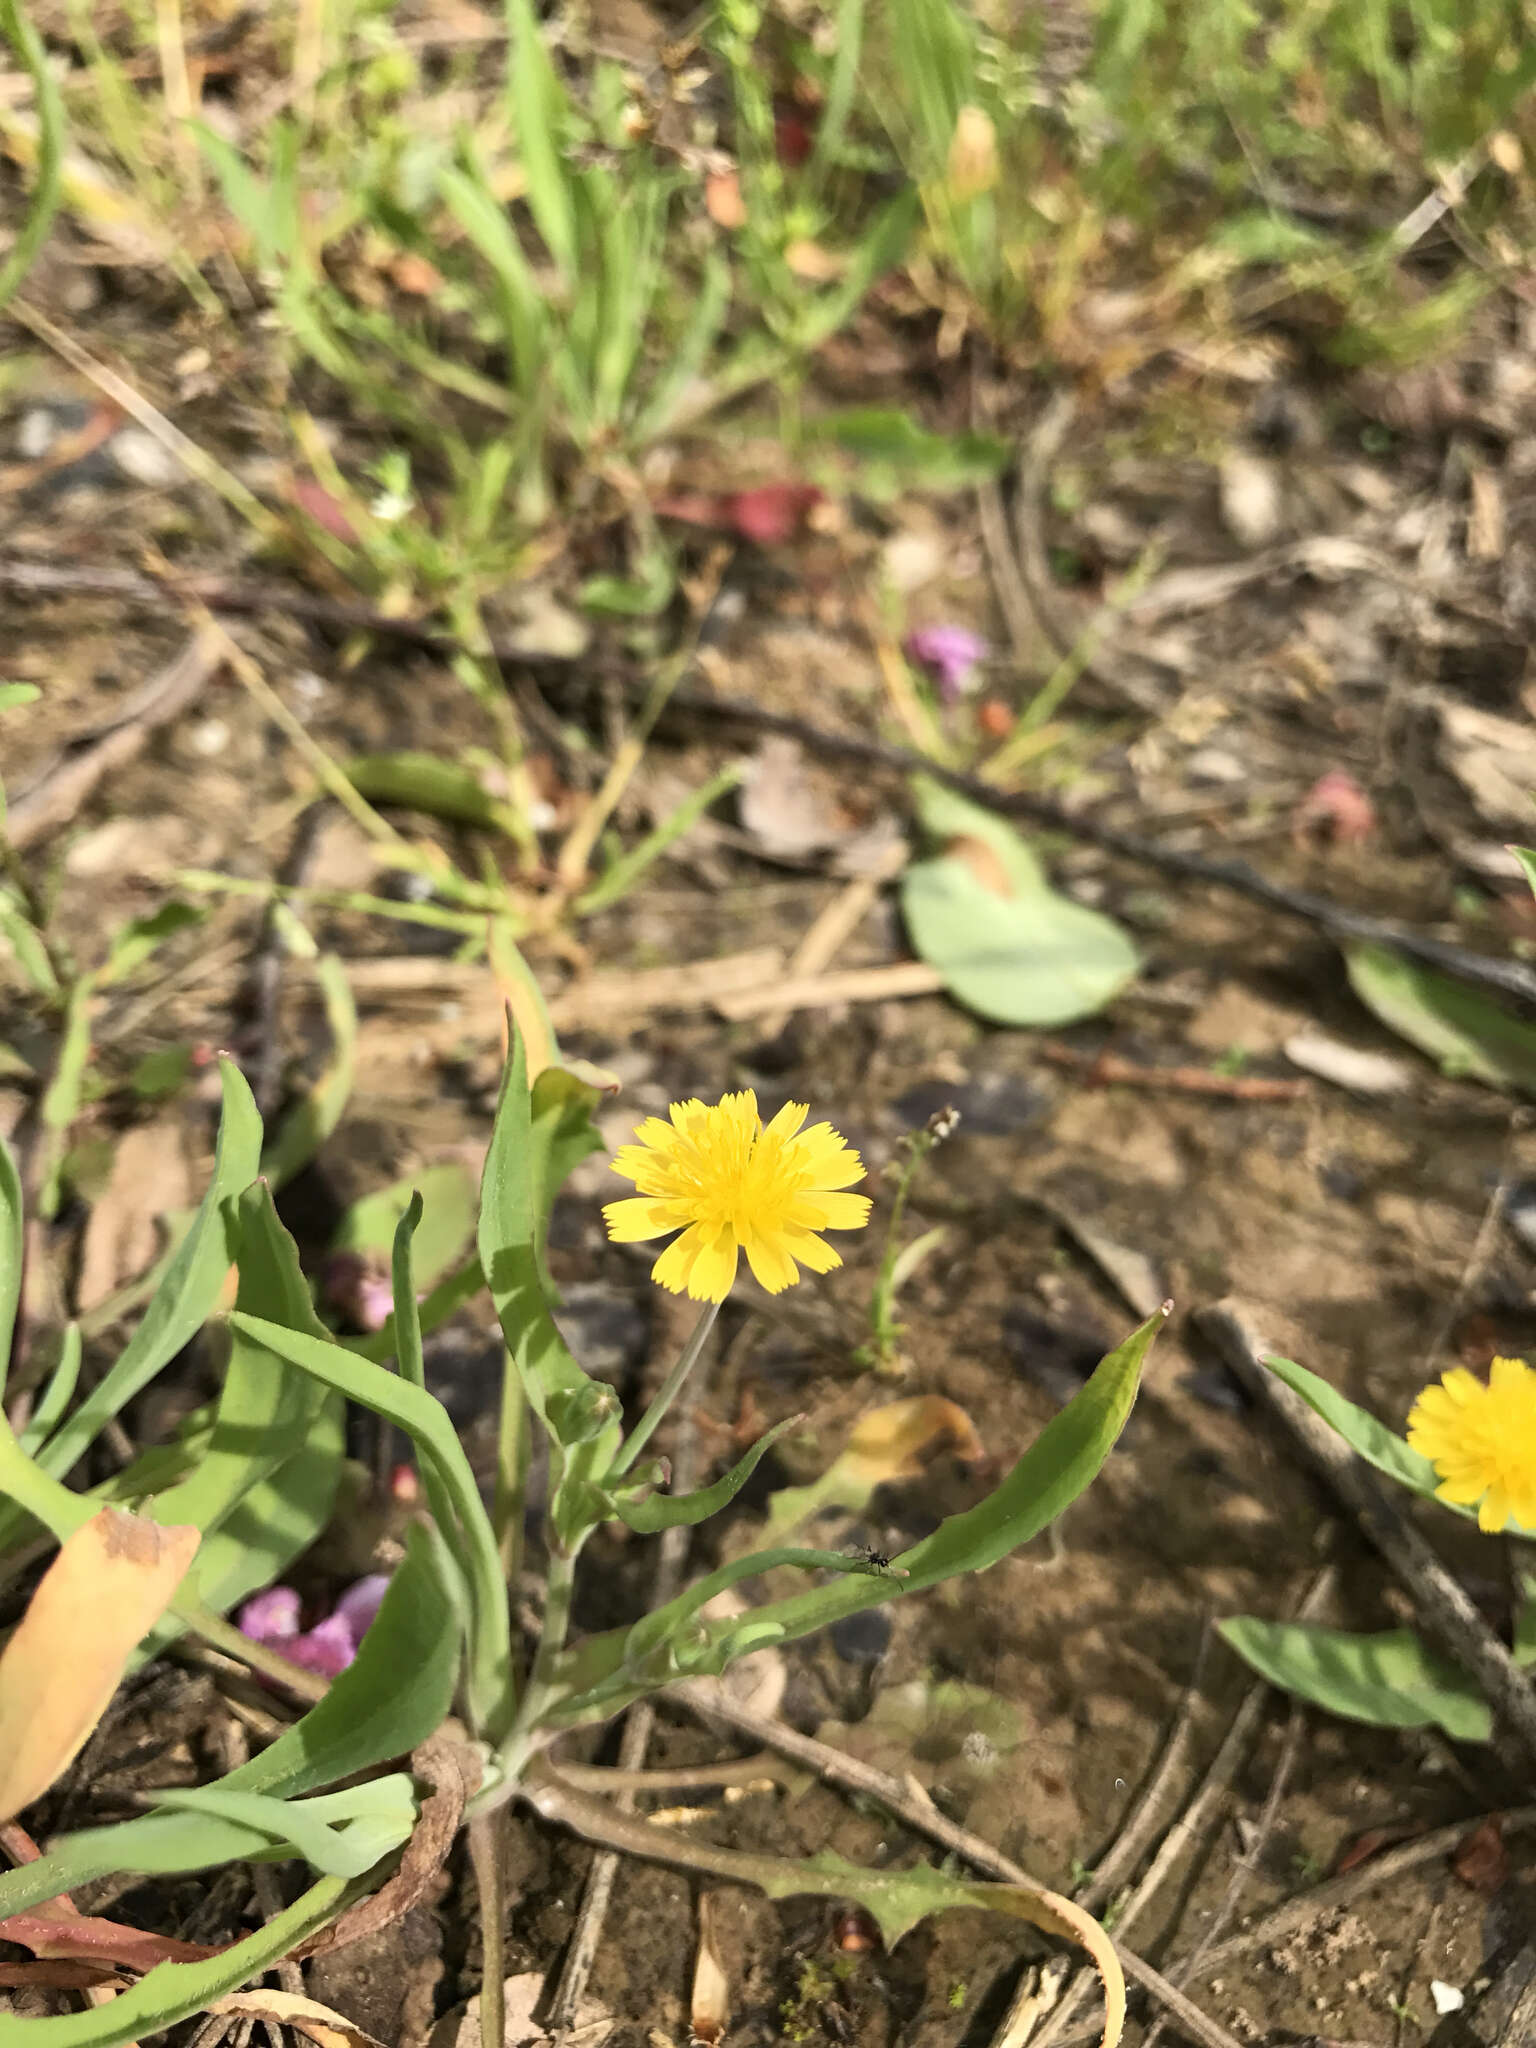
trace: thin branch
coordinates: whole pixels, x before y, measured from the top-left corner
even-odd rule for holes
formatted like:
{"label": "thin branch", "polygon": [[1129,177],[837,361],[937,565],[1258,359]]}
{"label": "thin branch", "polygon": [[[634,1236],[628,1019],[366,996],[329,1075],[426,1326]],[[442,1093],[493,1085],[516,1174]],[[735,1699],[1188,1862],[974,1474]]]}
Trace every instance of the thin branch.
{"label": "thin branch", "polygon": [[[805,1765],[827,1782],[875,1800],[910,1830],[931,1840],[1002,1882],[1038,1889],[1028,1872],[979,1836],[953,1822],[927,1801],[915,1799],[899,1779],[735,1702],[717,1681],[691,1680],[668,1691],[708,1722],[718,1723],[750,1737]],[[1114,1941],[1124,1974],[1165,2007],[1203,2048],[1236,2048],[1234,2037],[1133,1951]]]}

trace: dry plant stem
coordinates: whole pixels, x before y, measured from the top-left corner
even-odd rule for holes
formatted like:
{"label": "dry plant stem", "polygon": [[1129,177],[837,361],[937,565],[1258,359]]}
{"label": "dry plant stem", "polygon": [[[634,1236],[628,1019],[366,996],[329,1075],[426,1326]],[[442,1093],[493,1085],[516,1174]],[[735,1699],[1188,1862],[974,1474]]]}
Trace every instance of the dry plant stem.
{"label": "dry plant stem", "polygon": [[187,1596],[176,1600],[173,1611],[205,1642],[311,1705],[324,1697],[330,1684],[325,1678],[294,1663],[272,1649],[245,1636],[239,1629]]}
{"label": "dry plant stem", "polygon": [[750,1757],[696,1765],[648,1769],[583,1765],[560,1758],[558,1766],[562,1776],[577,1789],[601,1795],[615,1795],[622,1792],[644,1796],[727,1787],[790,1783],[799,1775],[772,1753],[765,1752]]}
{"label": "dry plant stem", "polygon": [[480,2048],[503,2048],[505,2033],[505,1955],[504,1928],[506,1904],[501,1842],[506,1816],[504,1809],[471,1820],[468,1824],[469,1847],[475,1874],[482,1939],[482,1964],[480,2006]]}
{"label": "dry plant stem", "polygon": [[1164,1824],[1164,1814],[1173,1802],[1202,1698],[1201,1687],[1212,1635],[1208,1625],[1202,1631],[1193,1670],[1156,1768],[1107,1853],[1098,1862],[1091,1881],[1074,1895],[1077,1903],[1096,1915],[1109,1898],[1134,1871]]}
{"label": "dry plant stem", "polygon": [[[618,1852],[604,1848],[595,1856],[587,1878],[578,1918],[548,2016],[548,2030],[556,2036],[574,2026],[600,1945],[619,1861]],[[642,1699],[629,1710],[621,1740],[618,1771],[613,1777],[644,1778],[642,1768],[654,1728],[655,1710],[650,1699]],[[679,1590],[688,1549],[689,1531],[683,1524],[663,1532],[650,1604],[652,1609],[667,1604]],[[690,1411],[681,1422],[673,1480],[678,1492],[688,1492],[695,1481],[696,1438]],[[634,1785],[619,1788],[615,1803],[620,1811],[633,1812]]]}
{"label": "dry plant stem", "polygon": [[[1299,1702],[1292,1702],[1279,1759],[1257,1823],[1254,1839],[1235,1865],[1222,1899],[1209,1925],[1188,1961],[1174,1966],[1167,1974],[1182,1989],[1187,1984],[1205,1953],[1214,1946],[1232,1920],[1252,1874],[1275,1827],[1307,1726],[1307,1709]],[[1154,2048],[1165,2030],[1168,2016],[1160,2014],[1145,2036],[1140,2048]]]}
{"label": "dry plant stem", "polygon": [[11,847],[20,850],[76,819],[82,807],[103,777],[138,756],[152,734],[185,712],[224,662],[222,627],[199,627],[173,659],[135,693],[121,713],[79,751],[61,757],[8,806],[5,831]]}
{"label": "dry plant stem", "polygon": [[233,474],[175,426],[124,377],[94,357],[38,309],[19,299],[11,301],[7,314],[49,346],[173,456],[190,475],[220,496],[267,542],[281,541],[288,531],[283,523]]}
{"label": "dry plant stem", "polygon": [[[828,729],[743,699],[678,687],[665,708],[795,738],[812,754],[906,775],[922,772],[996,813],[1046,827],[1172,877],[1222,889],[1340,937],[1379,944],[1477,987],[1491,988],[1536,1006],[1536,969],[1428,937],[1402,924],[1273,881],[1242,862],[1183,852],[1068,810],[1032,790],[1002,791],[983,778],[939,765],[912,750]],[[459,645],[454,636],[416,621],[391,619],[366,608],[337,605],[278,587],[161,582],[120,572],[71,570],[0,557],[0,586],[32,591],[95,590],[143,604],[163,605],[167,596],[197,597],[212,608],[255,613],[271,609],[322,623],[350,626],[448,653]],[[491,655],[527,667],[515,648],[490,643]],[[553,684],[573,682],[570,670],[550,670]]]}
{"label": "dry plant stem", "polygon": [[[668,1696],[679,1699],[707,1722],[720,1724],[756,1739],[809,1768],[826,1781],[875,1800],[905,1826],[959,1856],[979,1870],[1006,1883],[1034,1885],[1027,1872],[980,1837],[949,1820],[925,1798],[918,1801],[898,1779],[734,1702],[717,1681],[692,1680],[670,1688]],[[1163,2005],[1203,2048],[1237,2048],[1236,2039],[1138,1955],[1115,1939],[1115,1946],[1125,1975]]]}
{"label": "dry plant stem", "polygon": [[[787,971],[791,981],[810,979],[823,973],[872,909],[883,885],[902,871],[911,851],[904,841],[895,842],[869,873],[851,880],[817,915],[791,956]],[[766,1039],[776,1038],[784,1029],[792,1013],[789,1005],[763,1014],[760,1025]]]}
{"label": "dry plant stem", "polygon": [[219,637],[223,657],[262,712],[273,722],[307,762],[318,781],[377,845],[403,846],[401,836],[370,805],[269,684],[256,663],[204,607],[193,606],[194,616],[200,615]]}
{"label": "dry plant stem", "polygon": [[1259,1950],[1271,1948],[1324,1917],[1352,1905],[1362,1895],[1426,1864],[1447,1860],[1473,1832],[1491,1821],[1497,1821],[1505,1833],[1536,1833],[1536,1805],[1468,1819],[1443,1827],[1381,1854],[1344,1875],[1325,1882],[1278,1907],[1255,1924],[1204,1951],[1176,1959],[1173,1969],[1194,1979],[1207,1976]]}
{"label": "dry plant stem", "polygon": [[1197,1314],[1199,1322],[1239,1381],[1284,1427],[1293,1444],[1326,1479],[1364,1533],[1391,1565],[1409,1592],[1424,1630],[1479,1684],[1499,1725],[1518,1745],[1528,1766],[1536,1760],[1536,1694],[1462,1587],[1365,1466],[1303,1401],[1260,1364],[1260,1351],[1242,1304],[1229,1299]]}

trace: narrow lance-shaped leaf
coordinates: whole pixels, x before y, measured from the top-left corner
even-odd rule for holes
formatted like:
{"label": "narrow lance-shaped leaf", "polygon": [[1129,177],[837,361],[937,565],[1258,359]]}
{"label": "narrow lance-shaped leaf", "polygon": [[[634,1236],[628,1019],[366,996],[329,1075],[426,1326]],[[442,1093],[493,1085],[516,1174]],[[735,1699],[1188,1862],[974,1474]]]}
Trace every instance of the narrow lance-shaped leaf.
{"label": "narrow lance-shaped leaf", "polygon": [[[934,1534],[895,1561],[905,1577],[871,1571],[840,1576],[835,1583],[765,1604],[742,1620],[707,1624],[705,1641],[688,1659],[689,1671],[719,1671],[745,1651],[749,1630],[753,1640],[798,1638],[854,1613],[967,1571],[985,1569],[1036,1535],[1082,1492],[1101,1467],[1130,1414],[1144,1360],[1165,1317],[1159,1311],[1102,1360],[1089,1381],[1022,1456],[1002,1484],[975,1507],[946,1519]],[[559,1681],[567,1702],[551,1717],[570,1724],[609,1713],[650,1688],[651,1681],[629,1681],[623,1670],[633,1631],[616,1629],[576,1645],[559,1664]]]}
{"label": "narrow lance-shaped leaf", "polygon": [[470,1583],[474,1615],[467,1704],[477,1727],[499,1732],[511,1714],[513,1685],[507,1594],[500,1573],[494,1537],[458,1435],[441,1404],[428,1393],[354,1357],[346,1349],[235,1311],[230,1321],[279,1355],[363,1405],[393,1420],[411,1436],[423,1458],[433,1462],[454,1505]]}
{"label": "narrow lance-shaped leaf", "polygon": [[20,1296],[24,1240],[24,1223],[20,1182],[14,1158],[4,1140],[0,1137],[0,1396],[3,1396]]}
{"label": "narrow lance-shaped leaf", "polygon": [[220,1058],[224,1110],[212,1180],[190,1228],[127,1347],[110,1370],[37,1455],[41,1468],[57,1477],[67,1472],[108,1421],[187,1344],[214,1310],[227,1273],[238,1251],[238,1223],[233,1200],[256,1177],[261,1139],[260,1119],[245,1079],[230,1059]]}
{"label": "narrow lance-shaped leaf", "polygon": [[792,1416],[765,1432],[749,1449],[733,1469],[713,1485],[679,1496],[654,1491],[643,1499],[626,1498],[622,1493],[612,1497],[611,1512],[637,1533],[648,1534],[679,1526],[696,1526],[728,1505],[750,1477],[763,1457],[783,1435],[804,1421],[804,1416]]}

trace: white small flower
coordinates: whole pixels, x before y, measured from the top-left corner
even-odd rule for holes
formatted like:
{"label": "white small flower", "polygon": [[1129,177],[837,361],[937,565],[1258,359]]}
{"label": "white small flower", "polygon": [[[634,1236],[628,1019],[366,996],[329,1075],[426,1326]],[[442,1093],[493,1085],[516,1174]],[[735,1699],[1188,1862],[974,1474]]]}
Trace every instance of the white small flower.
{"label": "white small flower", "polygon": [[396,523],[414,509],[414,499],[408,492],[386,489],[373,499],[369,509],[375,518],[384,523]]}

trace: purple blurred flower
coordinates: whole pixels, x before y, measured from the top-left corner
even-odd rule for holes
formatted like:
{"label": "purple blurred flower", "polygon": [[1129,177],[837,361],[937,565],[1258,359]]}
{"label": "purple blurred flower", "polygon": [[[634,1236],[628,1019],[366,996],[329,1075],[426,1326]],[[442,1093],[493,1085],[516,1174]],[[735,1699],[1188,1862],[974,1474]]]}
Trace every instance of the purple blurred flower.
{"label": "purple blurred flower", "polygon": [[936,682],[945,703],[954,703],[972,688],[974,669],[990,652],[987,641],[965,626],[948,622],[914,628],[905,638],[904,650],[909,660],[929,672]]}
{"label": "purple blurred flower", "polygon": [[376,1615],[389,1581],[389,1574],[372,1574],[357,1582],[344,1593],[330,1613],[308,1631],[300,1631],[301,1604],[299,1593],[287,1586],[274,1586],[246,1601],[238,1617],[239,1630],[253,1641],[269,1645],[294,1663],[325,1676],[335,1676],[353,1661],[360,1643]]}
{"label": "purple blurred flower", "polygon": [[320,1270],[320,1290],[324,1304],[338,1313],[358,1332],[371,1333],[381,1330],[393,1311],[392,1281],[368,1256],[355,1250],[342,1250],[328,1255]]}

